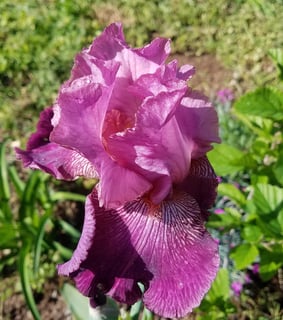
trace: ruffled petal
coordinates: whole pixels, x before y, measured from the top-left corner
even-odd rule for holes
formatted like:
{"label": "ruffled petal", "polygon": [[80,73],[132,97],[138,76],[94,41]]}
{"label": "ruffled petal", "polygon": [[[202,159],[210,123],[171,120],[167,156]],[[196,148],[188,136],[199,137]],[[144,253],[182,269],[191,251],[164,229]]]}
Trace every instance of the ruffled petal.
{"label": "ruffled petal", "polygon": [[[158,203],[164,199],[171,190],[172,182],[180,182],[188,174],[193,146],[192,139],[188,136],[183,135],[174,116],[175,111],[180,105],[181,101],[187,90],[187,86],[184,81],[172,79],[173,75],[176,77],[176,70],[173,65],[169,67],[157,70],[155,74],[142,76],[131,87],[132,92],[137,96],[145,96],[149,95],[139,107],[136,114],[136,122],[135,126],[113,134],[109,134],[106,138],[107,150],[109,154],[118,164],[131,170],[147,179],[152,185],[152,189],[150,195],[152,201]],[[150,89],[146,84],[152,83]]]}
{"label": "ruffled petal", "polygon": [[49,143],[49,137],[53,127],[51,123],[51,120],[53,116],[53,111],[52,107],[51,107],[44,110],[40,113],[40,116],[39,120],[37,124],[36,132],[31,135],[28,141],[27,146],[27,151],[30,151],[34,149]]}
{"label": "ruffled petal", "polygon": [[145,290],[143,301],[148,308],[160,316],[172,318],[184,316],[199,304],[204,295],[208,290],[216,274],[219,263],[219,257],[217,251],[217,245],[206,231],[198,204],[191,196],[182,192],[176,192],[170,200],[163,201],[158,207],[147,200],[141,200],[130,202],[115,211],[100,208],[96,195],[92,194],[87,200],[85,223],[81,240],[71,260],[57,268],[60,274],[69,275],[75,278],[77,286],[81,292],[95,300],[103,294],[107,294],[124,303],[133,303],[142,295],[136,283],[140,282],[144,284]]}
{"label": "ruffled petal", "polygon": [[195,73],[195,67],[187,64],[180,67],[177,73],[177,77],[180,79],[187,80],[191,79],[192,77]]}
{"label": "ruffled petal", "polygon": [[216,111],[206,97],[197,91],[191,91],[183,99],[180,108],[177,109],[175,114],[178,124],[183,135],[191,137],[194,141],[194,148],[192,154],[192,158],[198,158],[205,155],[208,151],[212,149],[212,143],[219,143],[220,141],[218,129],[218,119]]}
{"label": "ruffled petal", "polygon": [[[104,119],[106,114],[113,87],[113,84],[106,87],[98,83],[92,81],[91,76],[77,79],[63,86],[60,92],[57,103],[54,107],[54,116],[52,120],[54,128],[50,136],[51,141],[75,150],[79,150],[88,160],[98,167],[100,162],[99,156],[104,150],[101,139]],[[114,69],[113,76],[116,74]]]}
{"label": "ruffled petal", "polygon": [[97,178],[98,175],[93,165],[84,157],[77,152],[60,146],[54,143],[49,143],[34,149],[30,151],[24,151],[16,148],[18,158],[22,160],[24,164],[24,166],[33,169],[40,169],[52,175],[58,179],[69,180],[73,180],[81,176],[88,178]]}
{"label": "ruffled petal", "polygon": [[163,38],[156,38],[149,44],[141,48],[135,49],[134,50],[134,51],[145,58],[150,60],[160,65],[164,63],[167,58],[169,54],[171,49],[170,46],[170,40]]}
{"label": "ruffled petal", "polygon": [[170,49],[169,41],[162,39],[157,39],[147,46],[137,49],[130,48],[125,41],[122,25],[119,23],[113,23],[105,29],[99,37],[97,37],[87,51],[91,55],[99,59],[106,60],[110,60],[114,59],[115,61],[120,63],[120,67],[116,77],[127,78],[134,81],[142,75],[146,73],[154,73],[159,66],[158,61],[164,61],[168,54]]}
{"label": "ruffled petal", "polygon": [[37,131],[32,134],[27,144],[27,149],[26,151],[16,148],[17,158],[23,161],[24,166],[34,169],[40,169],[52,175],[58,179],[71,180],[75,179],[79,176],[83,176],[89,178],[97,178],[97,172],[91,163],[79,153],[73,150],[65,148],[55,143],[49,141],[50,134],[53,129],[51,122],[53,115],[53,108],[48,108],[41,112],[39,121],[37,125]]}

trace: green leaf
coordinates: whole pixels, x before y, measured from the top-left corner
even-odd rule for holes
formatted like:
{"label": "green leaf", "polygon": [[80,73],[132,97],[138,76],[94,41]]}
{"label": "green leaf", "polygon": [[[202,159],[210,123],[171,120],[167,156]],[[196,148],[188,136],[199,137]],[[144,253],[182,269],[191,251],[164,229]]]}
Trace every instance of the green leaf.
{"label": "green leaf", "polygon": [[17,249],[10,252],[11,253],[2,256],[0,262],[0,273],[1,273],[4,267],[7,266],[15,265],[18,258],[18,251]]}
{"label": "green leaf", "polygon": [[283,210],[281,210],[278,215],[277,219],[281,228],[282,233],[283,235]]}
{"label": "green leaf", "polygon": [[237,204],[242,208],[244,207],[246,203],[246,199],[243,193],[237,188],[233,185],[228,183],[220,183],[218,187],[218,193],[223,196],[227,196],[229,199],[233,201]]}
{"label": "green leaf", "polygon": [[25,185],[24,183],[20,178],[15,167],[14,166],[10,166],[9,169],[9,175],[13,184],[13,185],[15,188],[15,190],[20,198],[21,198],[25,187]]}
{"label": "green leaf", "polygon": [[24,221],[25,217],[29,217],[33,218],[34,214],[35,201],[36,202],[37,201],[37,197],[36,196],[39,190],[38,187],[40,183],[40,177],[41,173],[40,172],[36,170],[31,173],[25,187],[21,201],[21,203],[19,211],[19,215],[20,221]]}
{"label": "green leaf", "polygon": [[224,176],[230,174],[237,173],[245,168],[245,164],[244,157],[245,159],[245,154],[236,148],[225,144],[221,144],[219,145],[215,145],[213,150],[208,153],[208,157],[214,168],[217,174],[217,175]]}
{"label": "green leaf", "polygon": [[60,242],[54,241],[52,243],[54,246],[58,251],[62,257],[63,259],[68,260],[70,259],[73,253],[73,251],[68,248],[67,248],[59,243]]}
{"label": "green leaf", "polygon": [[230,291],[230,289],[229,274],[227,269],[220,269],[208,293],[207,294],[206,299],[211,303],[216,303],[220,299],[225,301],[225,300],[229,299]]}
{"label": "green leaf", "polygon": [[275,176],[275,177],[279,183],[283,186],[283,148],[282,148],[279,153],[277,161],[274,167],[273,168],[273,172]]}
{"label": "green leaf", "polygon": [[10,197],[10,190],[8,180],[8,166],[6,160],[6,152],[5,154],[6,146],[6,142],[0,144],[0,197],[3,199],[7,199],[7,201]]}
{"label": "green leaf", "polygon": [[241,234],[243,239],[249,242],[254,243],[260,241],[261,237],[262,239],[262,234],[261,230],[258,226],[252,225],[246,225],[242,231]]}
{"label": "green leaf", "polygon": [[39,269],[39,265],[40,261],[41,251],[43,243],[43,239],[45,230],[45,226],[46,226],[50,218],[50,212],[46,212],[41,218],[41,219],[37,234],[35,238],[34,255],[33,266],[33,270],[35,274],[37,274]]}
{"label": "green leaf", "polygon": [[138,320],[139,318],[140,313],[142,309],[142,303],[140,299],[139,301],[138,301],[133,305],[132,306],[130,310],[130,319],[133,320]]}
{"label": "green leaf", "polygon": [[276,239],[281,240],[282,238],[282,229],[278,221],[277,217],[272,219],[272,215],[263,215],[257,217],[257,223],[261,230],[261,231],[265,237],[271,239],[269,240],[274,240]]}
{"label": "green leaf", "polygon": [[3,249],[10,248],[14,248],[18,246],[18,232],[17,228],[15,224],[10,222],[5,222],[3,225],[1,222],[0,227],[0,248]]}
{"label": "green leaf", "polygon": [[236,268],[239,270],[241,270],[247,267],[253,262],[254,262],[256,258],[259,254],[259,252],[256,246],[251,244],[246,243],[248,244],[242,244],[232,249],[230,256],[234,260]]}
{"label": "green leaf", "polygon": [[78,240],[80,238],[81,234],[77,229],[75,229],[72,225],[65,221],[60,219],[57,220],[59,221],[57,221],[63,230],[65,232],[71,236],[75,239]]}
{"label": "green leaf", "polygon": [[141,320],[153,320],[154,318],[154,316],[152,312],[145,307],[144,306],[144,310],[143,311]]}
{"label": "green leaf", "polygon": [[283,244],[278,243],[271,246],[267,247],[260,248],[260,275],[264,281],[268,281],[269,280],[277,273],[278,269],[282,267],[283,263],[282,256],[283,258]]}
{"label": "green leaf", "polygon": [[254,188],[254,192],[252,200],[257,209],[258,214],[261,215],[269,215],[273,213],[279,213],[279,211],[283,209],[283,188],[280,188],[276,186],[265,184],[257,184]]}
{"label": "green leaf", "polygon": [[81,294],[78,290],[71,285],[67,283],[66,282],[63,286],[62,290],[62,294],[70,309],[73,315],[79,320],[88,320],[90,319],[89,314],[89,299]]}
{"label": "green leaf", "polygon": [[6,148],[6,142],[4,142],[0,144],[0,191],[1,207],[3,215],[7,221],[11,221],[13,219],[12,214],[11,208],[9,204],[10,196],[10,190],[8,178],[8,166],[6,160],[6,152],[5,154]]}
{"label": "green leaf", "polygon": [[234,208],[230,207],[227,208],[225,208],[225,213],[223,214],[212,214],[209,218],[208,223],[207,221],[207,226],[211,228],[223,228],[223,227],[228,229],[235,228],[239,226],[241,222],[241,213]]}
{"label": "green leaf", "polygon": [[52,201],[65,200],[71,200],[76,201],[85,202],[86,197],[83,195],[70,192],[55,192],[57,193],[53,193],[51,196]]}
{"label": "green leaf", "polygon": [[270,49],[269,52],[269,54],[272,58],[274,62],[275,62],[278,69],[278,71],[279,75],[278,75],[280,80],[283,80],[283,50],[281,49]]}
{"label": "green leaf", "polygon": [[278,90],[274,88],[268,87],[263,88],[259,88],[253,92],[247,94],[241,97],[234,105],[234,109],[239,113],[251,116],[256,116],[264,118],[268,118],[274,120],[283,120],[283,94]]}

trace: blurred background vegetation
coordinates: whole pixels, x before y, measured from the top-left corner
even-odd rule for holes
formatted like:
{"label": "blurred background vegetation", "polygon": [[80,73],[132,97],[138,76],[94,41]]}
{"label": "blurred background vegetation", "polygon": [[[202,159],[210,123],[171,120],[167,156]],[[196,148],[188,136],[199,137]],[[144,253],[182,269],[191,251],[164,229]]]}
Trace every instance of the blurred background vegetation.
{"label": "blurred background vegetation", "polygon": [[[192,86],[203,90],[215,102],[219,114],[223,146],[217,147],[210,157],[223,182],[220,186],[215,210],[222,214],[213,215],[209,223],[214,236],[220,240],[223,267],[210,292],[192,319],[246,319],[277,320],[282,319],[282,260],[283,213],[273,211],[283,200],[282,182],[283,170],[282,113],[283,27],[283,0],[237,0],[233,1],[195,0],[82,0],[78,1],[62,0],[0,0],[0,273],[0,318],[6,319],[88,319],[100,319],[98,315],[81,315],[81,310],[87,308],[87,302],[56,278],[55,264],[67,260],[78,240],[83,217],[83,196],[89,192],[93,182],[81,181],[70,183],[60,183],[41,173],[31,173],[26,171],[16,162],[13,147],[19,145],[24,146],[30,134],[35,128],[40,111],[54,102],[61,83],[68,79],[75,55],[84,47],[89,46],[95,37],[111,22],[119,21],[123,23],[127,42],[132,46],[142,46],[158,36],[172,38],[172,53],[182,64],[189,63],[199,66]],[[124,315],[125,319],[138,319],[143,306],[139,305]],[[225,100],[216,90],[229,88],[234,97]],[[141,319],[152,319],[152,315],[145,310]],[[108,318],[117,319],[117,312],[112,310]],[[61,296],[65,298],[73,315],[66,308]],[[278,89],[255,89],[269,85]],[[269,224],[269,218],[274,223],[265,231],[265,226]],[[254,115],[248,110],[251,105],[256,110]],[[241,288],[236,290],[231,284],[238,284]],[[271,113],[263,113],[270,107],[271,100]],[[254,271],[261,261],[262,268]],[[25,299],[18,297],[21,291]],[[238,101],[233,109],[234,98]],[[243,95],[251,90],[251,95]]]}
{"label": "blurred background vegetation", "polygon": [[[79,1],[63,0],[31,0],[27,1],[19,0],[14,1],[2,0],[0,4],[0,105],[1,135],[18,138],[33,130],[36,116],[41,109],[53,103],[61,83],[68,78],[75,54],[88,45],[110,22],[117,21],[123,22],[126,38],[131,46],[141,46],[157,36],[172,38],[172,52],[188,56],[186,63],[190,62],[190,56],[213,55],[223,65],[231,71],[230,85],[238,94],[259,84],[270,83],[276,78],[269,55],[269,49],[282,47],[283,39],[283,13],[281,0],[237,0],[233,1],[175,0],[150,1],[138,0],[131,1],[127,0],[108,1],[102,0],[83,0]],[[210,79],[208,74],[206,82]]]}

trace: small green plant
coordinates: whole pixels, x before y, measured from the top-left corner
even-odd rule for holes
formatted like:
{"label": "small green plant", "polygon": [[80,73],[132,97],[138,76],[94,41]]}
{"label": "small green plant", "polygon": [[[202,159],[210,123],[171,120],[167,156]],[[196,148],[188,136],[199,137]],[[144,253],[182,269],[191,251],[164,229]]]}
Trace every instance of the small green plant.
{"label": "small green plant", "polygon": [[[68,235],[71,241],[72,247],[79,237],[79,232],[72,226],[68,222],[56,219],[53,213],[55,208],[56,203],[60,200],[68,200],[85,201],[85,196],[68,192],[55,192],[50,187],[50,180],[47,176],[38,171],[34,171],[28,175],[26,180],[21,178],[14,164],[7,162],[6,151],[7,142],[2,142],[0,146],[0,246],[1,253],[0,270],[3,276],[18,272],[20,278],[22,289],[27,305],[31,311],[35,319],[40,319],[40,315],[37,309],[33,293],[33,289],[40,290],[45,280],[49,277],[54,276],[55,268],[56,263],[60,262],[64,259],[68,259],[72,253],[71,248],[63,246],[58,238],[53,232],[57,224],[59,224],[62,232]],[[48,263],[48,268],[43,267]]]}
{"label": "small green plant", "polygon": [[[261,87],[250,93],[246,94],[236,101],[233,107],[234,116],[241,121],[245,129],[249,129],[251,140],[247,147],[229,144],[225,140],[223,144],[217,146],[209,155],[209,159],[213,164],[218,175],[223,177],[223,181],[219,186],[218,192],[222,199],[226,198],[225,214],[212,215],[208,225],[213,228],[221,228],[223,234],[235,229],[239,236],[239,240],[230,251],[230,257],[234,264],[236,270],[244,272],[255,262],[259,263],[259,274],[262,282],[266,282],[275,278],[280,287],[280,282],[278,278],[281,274],[283,263],[283,182],[282,178],[283,174],[283,92],[273,87]],[[282,316],[282,312],[278,311],[280,307],[279,296],[274,301],[275,306],[269,312],[270,316]]]}

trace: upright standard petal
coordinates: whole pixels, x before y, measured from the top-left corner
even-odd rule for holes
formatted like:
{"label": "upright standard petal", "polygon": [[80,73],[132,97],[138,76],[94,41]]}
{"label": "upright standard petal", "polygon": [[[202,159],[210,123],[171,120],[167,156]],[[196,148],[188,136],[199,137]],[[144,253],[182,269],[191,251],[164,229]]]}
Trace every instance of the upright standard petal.
{"label": "upright standard petal", "polygon": [[216,111],[208,100],[209,99],[198,91],[189,91],[183,99],[179,109],[177,109],[175,114],[178,124],[183,135],[191,137],[194,142],[194,147],[192,153],[192,158],[198,158],[204,156],[208,151],[212,149],[212,143],[219,143],[220,141],[218,129],[218,117]]}
{"label": "upright standard petal", "polygon": [[146,288],[142,299],[148,308],[160,316],[172,318],[184,316],[199,304],[204,295],[208,290],[217,272],[219,261],[216,244],[205,229],[203,219],[197,201],[187,193],[176,191],[170,199],[164,201],[159,205],[154,205],[145,198],[128,203],[116,210],[109,210],[99,207],[97,196],[95,193],[88,197],[86,205],[86,217],[82,236],[74,255],[70,261],[58,267],[59,273],[73,277],[79,290],[85,295],[90,297],[93,305],[98,304],[104,293],[123,303],[133,304],[142,294],[137,284],[142,282]]}

